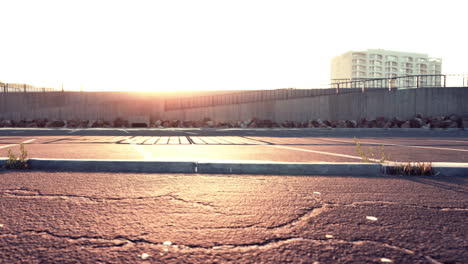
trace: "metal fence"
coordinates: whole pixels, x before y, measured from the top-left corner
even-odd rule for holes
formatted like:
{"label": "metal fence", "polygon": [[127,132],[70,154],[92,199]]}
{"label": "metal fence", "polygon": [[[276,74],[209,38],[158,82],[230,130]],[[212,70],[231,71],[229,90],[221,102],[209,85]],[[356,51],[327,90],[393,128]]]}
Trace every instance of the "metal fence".
{"label": "metal fence", "polygon": [[340,93],[344,89],[353,89],[360,88],[363,92],[369,88],[376,88],[392,90],[393,89],[403,89],[418,88],[422,87],[426,88],[435,87],[468,87],[468,74],[448,75],[436,74],[438,75],[410,75],[393,77],[383,78],[364,78],[341,81],[330,84],[330,87],[336,90],[336,93]]}
{"label": "metal fence", "polygon": [[57,90],[53,88],[37,87],[30,85],[26,84],[10,83],[1,83],[0,81],[0,93],[22,92],[46,92],[57,91]]}
{"label": "metal fence", "polygon": [[343,81],[331,84],[327,88],[317,89],[282,89],[268,90],[250,91],[227,94],[216,95],[187,98],[169,99],[165,100],[165,110],[174,110],[234,104],[247,103],[276,100],[281,100],[328,95],[358,92],[365,92],[369,90],[384,89],[390,90],[418,88],[443,87],[468,87],[468,74],[464,75],[415,75],[386,78],[353,80]]}

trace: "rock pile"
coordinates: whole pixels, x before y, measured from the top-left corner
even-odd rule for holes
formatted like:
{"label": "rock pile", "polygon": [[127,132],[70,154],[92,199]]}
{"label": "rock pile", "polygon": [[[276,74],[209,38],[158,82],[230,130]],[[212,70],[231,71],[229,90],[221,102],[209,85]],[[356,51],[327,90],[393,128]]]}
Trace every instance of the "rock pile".
{"label": "rock pile", "polygon": [[[216,121],[209,118],[205,118],[201,120],[153,120],[149,127],[158,128],[423,128],[427,129],[438,128],[442,129],[453,128],[468,128],[468,117],[462,117],[458,115],[438,116],[427,116],[417,115],[409,119],[402,119],[397,117],[391,118],[380,117],[373,119],[363,118],[359,120],[328,120],[314,119],[306,122],[292,121],[277,122],[270,120],[264,120],[256,118],[252,118],[244,121]],[[69,120],[59,120],[37,119],[9,120],[0,118],[0,127],[32,127],[61,128],[65,127],[70,128],[92,128],[129,127],[129,122],[121,118],[117,118],[111,122],[102,119],[96,120],[81,120],[77,119]]]}

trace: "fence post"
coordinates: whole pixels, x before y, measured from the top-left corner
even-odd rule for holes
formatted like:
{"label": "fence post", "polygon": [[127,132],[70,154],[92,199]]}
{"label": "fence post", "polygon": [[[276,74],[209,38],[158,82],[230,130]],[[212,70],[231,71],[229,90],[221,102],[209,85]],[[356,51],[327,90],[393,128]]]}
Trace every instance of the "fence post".
{"label": "fence post", "polygon": [[391,91],[392,89],[392,79],[389,79],[388,82],[388,90]]}
{"label": "fence post", "polygon": [[446,75],[443,75],[444,79],[444,88],[446,88]]}
{"label": "fence post", "polygon": [[366,92],[365,91],[365,87],[366,89],[365,85],[365,81],[362,81],[362,93]]}
{"label": "fence post", "polygon": [[416,88],[419,88],[419,77],[421,76],[416,76]]}
{"label": "fence post", "polygon": [[337,83],[336,94],[339,94],[340,85],[341,84]]}

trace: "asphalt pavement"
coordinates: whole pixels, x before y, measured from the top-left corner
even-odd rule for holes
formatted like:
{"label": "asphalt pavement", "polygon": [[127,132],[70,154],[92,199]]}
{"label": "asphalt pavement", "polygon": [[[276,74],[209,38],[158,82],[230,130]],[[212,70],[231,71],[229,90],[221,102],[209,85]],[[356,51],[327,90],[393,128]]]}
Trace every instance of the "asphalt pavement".
{"label": "asphalt pavement", "polygon": [[414,131],[373,129],[361,130],[280,129],[85,129],[0,129],[0,157],[6,157],[9,149],[17,152],[21,143],[25,145],[30,158],[79,159],[168,160],[195,159],[203,161],[212,160],[226,160],[292,162],[359,162],[363,158],[358,152],[356,140],[360,143],[361,147],[370,157],[373,153],[378,159],[383,152],[388,160],[403,162],[468,162],[468,131],[457,130],[453,131],[419,130]]}
{"label": "asphalt pavement", "polygon": [[468,258],[468,194],[468,178],[446,177],[340,177],[237,175],[88,173],[61,173],[0,171],[0,263],[431,263],[465,263]]}

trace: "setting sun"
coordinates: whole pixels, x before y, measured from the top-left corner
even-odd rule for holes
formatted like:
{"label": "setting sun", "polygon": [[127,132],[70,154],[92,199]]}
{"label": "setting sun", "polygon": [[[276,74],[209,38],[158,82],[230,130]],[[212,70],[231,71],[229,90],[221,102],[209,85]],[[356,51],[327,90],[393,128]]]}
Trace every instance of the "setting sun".
{"label": "setting sun", "polygon": [[[92,91],[231,90],[293,88],[320,88],[329,83],[331,57],[353,49],[381,48],[429,53],[444,60],[443,73],[462,73],[468,60],[463,41],[450,41],[463,32],[464,10],[450,7],[450,14],[446,14],[447,7],[431,1],[396,1],[379,11],[375,1],[330,1],[317,3],[308,1],[237,1],[233,2],[217,1],[67,1],[23,1],[1,1],[2,23],[0,81],[5,82],[28,83],[39,86]],[[395,19],[382,19],[382,12],[390,15]],[[424,24],[419,23],[419,13],[424,13]],[[422,25],[417,28],[407,25]]]}

